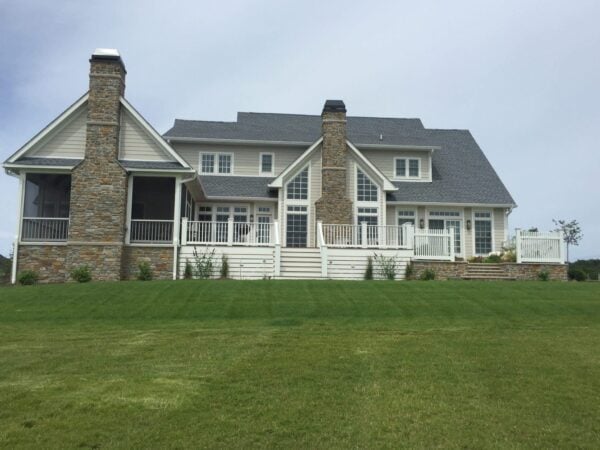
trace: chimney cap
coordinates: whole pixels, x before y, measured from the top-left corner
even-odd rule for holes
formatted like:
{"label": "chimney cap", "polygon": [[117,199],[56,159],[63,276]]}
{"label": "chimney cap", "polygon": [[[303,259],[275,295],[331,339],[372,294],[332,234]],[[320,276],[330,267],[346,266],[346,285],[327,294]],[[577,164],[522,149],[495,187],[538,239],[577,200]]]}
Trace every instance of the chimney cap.
{"label": "chimney cap", "polygon": [[346,112],[346,108],[344,102],[341,100],[326,100],[323,110],[323,112]]}
{"label": "chimney cap", "polygon": [[111,61],[115,61],[119,62],[122,68],[124,73],[126,73],[126,69],[122,60],[119,52],[117,49],[103,48],[96,48],[93,53],[91,57],[90,62],[100,60]]}

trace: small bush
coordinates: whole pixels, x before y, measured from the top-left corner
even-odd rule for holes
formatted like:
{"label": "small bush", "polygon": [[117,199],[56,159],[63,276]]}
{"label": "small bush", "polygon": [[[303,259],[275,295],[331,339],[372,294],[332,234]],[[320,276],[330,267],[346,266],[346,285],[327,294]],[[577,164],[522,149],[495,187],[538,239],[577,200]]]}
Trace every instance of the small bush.
{"label": "small bush", "polygon": [[367,256],[367,264],[364,276],[365,281],[366,280],[373,280],[373,260],[371,256]]}
{"label": "small bush", "polygon": [[405,279],[410,280],[413,278],[414,274],[414,268],[412,264],[412,263],[409,262],[406,267],[405,278]]}
{"label": "small bush", "polygon": [[198,278],[203,279],[209,279],[213,274],[214,269],[215,249],[210,250],[206,249],[199,253],[194,245],[193,256],[194,256],[195,274]]}
{"label": "small bush", "polygon": [[468,262],[471,263],[482,263],[483,261],[483,257],[479,256],[475,256],[468,258]]}
{"label": "small bush", "polygon": [[495,254],[491,254],[484,259],[484,263],[491,263],[496,264],[502,262],[500,255]]}
{"label": "small bush", "polygon": [[515,263],[516,261],[516,253],[514,250],[510,250],[505,252],[501,255],[501,260],[504,262],[508,262]]}
{"label": "small bush", "polygon": [[186,261],[186,263],[184,271],[184,279],[192,279],[193,275],[193,271],[192,266],[189,261]]}
{"label": "small bush", "polygon": [[91,281],[92,277],[91,276],[91,272],[89,266],[85,265],[76,268],[72,270],[70,274],[72,279],[80,283],[83,283]]}
{"label": "small bush", "polygon": [[228,259],[227,255],[222,255],[222,258],[220,272],[220,278],[225,279],[229,277],[229,268]]}
{"label": "small bush", "polygon": [[19,273],[17,279],[20,285],[31,285],[36,284],[39,278],[39,277],[38,273],[32,270],[26,270],[24,271]]}
{"label": "small bush", "polygon": [[579,269],[569,269],[568,272],[568,277],[570,280],[581,281],[585,281],[587,277],[584,271]]}
{"label": "small bush", "polygon": [[425,269],[421,275],[420,278],[420,280],[427,281],[431,280],[435,280],[436,275],[434,270],[430,269]]}
{"label": "small bush", "polygon": [[383,255],[374,254],[374,261],[377,263],[379,275],[384,279],[391,280],[395,280],[396,274],[396,270],[397,262],[395,256],[387,257]]}
{"label": "small bush", "polygon": [[548,270],[544,269],[537,274],[538,280],[543,281],[548,281],[550,277],[550,274]]}
{"label": "small bush", "polygon": [[148,262],[144,261],[138,264],[139,271],[137,276],[138,280],[143,281],[151,281],[153,278],[153,273],[151,268]]}

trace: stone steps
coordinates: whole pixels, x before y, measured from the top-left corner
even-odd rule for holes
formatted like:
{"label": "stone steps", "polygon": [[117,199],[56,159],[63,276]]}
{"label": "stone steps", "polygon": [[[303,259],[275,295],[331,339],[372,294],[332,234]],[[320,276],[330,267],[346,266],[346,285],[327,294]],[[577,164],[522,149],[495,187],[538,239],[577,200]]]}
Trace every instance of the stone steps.
{"label": "stone steps", "polygon": [[515,280],[515,278],[509,276],[503,266],[498,264],[476,263],[468,263],[465,274],[461,279],[468,280]]}

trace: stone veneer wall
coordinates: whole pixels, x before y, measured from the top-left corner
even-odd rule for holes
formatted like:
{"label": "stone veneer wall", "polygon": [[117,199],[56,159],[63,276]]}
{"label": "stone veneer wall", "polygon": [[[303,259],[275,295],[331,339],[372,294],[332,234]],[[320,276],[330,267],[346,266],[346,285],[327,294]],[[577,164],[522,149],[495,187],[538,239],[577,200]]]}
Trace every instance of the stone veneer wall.
{"label": "stone veneer wall", "polygon": [[32,270],[38,273],[40,283],[56,283],[68,281],[69,277],[69,273],[66,262],[67,256],[67,245],[20,245],[18,249],[17,269],[17,273],[27,270]]}
{"label": "stone veneer wall", "polygon": [[[567,274],[568,269],[567,265],[563,264],[506,263],[497,264],[504,269],[505,275],[520,280],[538,280],[538,275],[543,269],[548,271],[550,280],[566,281],[568,279]],[[413,275],[413,279],[418,279],[426,269],[432,269],[435,273],[438,280],[458,279],[466,275],[468,263],[464,262],[424,261],[412,261]]]}
{"label": "stone veneer wall", "polygon": [[347,171],[346,161],[348,152],[346,141],[346,113],[342,111],[329,111],[325,109],[322,114],[322,132],[323,136],[322,151],[322,191],[321,198],[315,202],[316,219],[326,224],[351,224],[353,220],[353,202],[348,198],[346,189]]}
{"label": "stone veneer wall", "polygon": [[123,252],[123,279],[128,280],[132,280],[136,279],[139,271],[138,263],[145,262],[149,263],[152,270],[154,279],[171,280],[173,277],[173,247],[157,247],[135,246],[125,246]]}

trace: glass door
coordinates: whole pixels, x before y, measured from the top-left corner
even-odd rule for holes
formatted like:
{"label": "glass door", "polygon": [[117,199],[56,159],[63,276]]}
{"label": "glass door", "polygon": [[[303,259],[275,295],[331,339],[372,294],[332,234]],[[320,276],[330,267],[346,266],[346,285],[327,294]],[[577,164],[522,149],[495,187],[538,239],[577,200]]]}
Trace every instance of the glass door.
{"label": "glass door", "polygon": [[287,206],[286,233],[286,247],[307,247],[308,221],[307,206]]}

